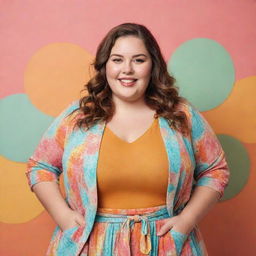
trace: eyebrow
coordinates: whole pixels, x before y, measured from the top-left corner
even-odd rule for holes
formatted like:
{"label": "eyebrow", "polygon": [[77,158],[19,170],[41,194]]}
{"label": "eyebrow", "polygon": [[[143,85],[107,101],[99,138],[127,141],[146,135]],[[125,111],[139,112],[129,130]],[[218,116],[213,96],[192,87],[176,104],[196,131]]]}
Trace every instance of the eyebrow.
{"label": "eyebrow", "polygon": [[[133,57],[137,57],[141,56],[148,57],[147,55],[143,54],[138,54],[131,56]],[[114,56],[123,57],[122,55],[118,54],[111,54],[110,57]]]}

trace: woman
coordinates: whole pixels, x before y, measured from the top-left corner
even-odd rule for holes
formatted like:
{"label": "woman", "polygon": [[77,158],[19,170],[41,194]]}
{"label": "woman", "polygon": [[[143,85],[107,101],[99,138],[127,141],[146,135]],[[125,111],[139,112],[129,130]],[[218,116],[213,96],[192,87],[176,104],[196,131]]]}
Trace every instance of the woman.
{"label": "woman", "polygon": [[[208,255],[197,224],[222,196],[229,179],[229,172],[222,147],[212,129],[196,108],[185,99],[179,96],[172,77],[168,74],[165,62],[155,39],[149,30],[144,26],[132,23],[125,23],[113,28],[105,37],[98,47],[94,66],[96,74],[86,85],[87,95],[78,102],[74,102],[58,116],[43,136],[34,154],[29,160],[27,175],[30,186],[57,224],[46,255],[119,255],[180,255],[184,256]],[[59,192],[58,177],[63,172],[66,196],[65,201]]]}

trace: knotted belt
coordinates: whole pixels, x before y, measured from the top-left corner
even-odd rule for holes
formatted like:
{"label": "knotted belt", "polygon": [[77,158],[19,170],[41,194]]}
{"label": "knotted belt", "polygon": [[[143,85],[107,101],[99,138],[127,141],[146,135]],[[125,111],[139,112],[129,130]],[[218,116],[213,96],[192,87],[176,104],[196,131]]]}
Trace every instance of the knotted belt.
{"label": "knotted belt", "polygon": [[[101,222],[120,222],[122,223],[121,228],[119,235],[126,239],[124,240],[128,242],[130,241],[130,235],[131,231],[130,228],[134,223],[141,222],[140,250],[142,254],[149,254],[152,248],[151,243],[150,228],[149,221],[152,221],[167,218],[169,217],[166,207],[162,207],[161,209],[154,212],[141,215],[138,214],[134,215],[127,215],[103,213],[97,213],[96,220],[96,221]],[[128,247],[126,250],[127,251],[127,255],[130,255],[130,251]],[[129,247],[129,245],[126,246]]]}
{"label": "knotted belt", "polygon": [[148,218],[145,216],[138,215],[134,215],[132,216],[128,216],[124,223],[123,221],[122,228],[124,228],[130,230],[130,225],[131,221],[138,222],[142,222],[141,232],[140,243],[140,251],[145,254],[148,254],[151,250],[151,244],[150,229],[148,221]]}

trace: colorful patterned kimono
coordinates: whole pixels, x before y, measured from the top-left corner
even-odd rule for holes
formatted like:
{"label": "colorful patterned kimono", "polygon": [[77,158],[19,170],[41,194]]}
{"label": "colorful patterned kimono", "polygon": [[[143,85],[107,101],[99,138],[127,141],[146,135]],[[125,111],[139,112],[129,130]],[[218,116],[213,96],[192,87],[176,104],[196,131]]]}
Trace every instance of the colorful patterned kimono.
{"label": "colorful patterned kimono", "polygon": [[[69,207],[83,215],[85,222],[85,226],[74,227],[62,232],[59,226],[55,228],[46,255],[71,256],[79,255],[93,228],[97,209],[97,182],[96,171],[101,141],[106,123],[100,121],[87,131],[78,128],[74,129],[74,124],[82,113],[76,112],[69,115],[72,111],[78,108],[78,101],[74,102],[55,119],[43,136],[33,155],[29,160],[28,167],[26,174],[32,191],[32,185],[46,181],[54,181],[59,182],[59,176],[63,171],[64,184],[66,195],[65,199]],[[191,104],[182,104],[181,108],[187,114],[191,131],[189,135],[185,136],[173,129],[164,117],[158,117],[161,133],[168,157],[169,167],[168,187],[166,193],[166,205],[170,216],[180,213],[188,202],[195,187],[200,186],[206,186],[219,192],[221,198],[229,180],[229,171],[221,145],[212,129],[197,109]],[[197,225],[187,237],[191,243],[186,243],[182,251],[182,256],[199,255],[208,255],[204,248],[204,243]],[[182,249],[184,241],[177,238],[177,242]]]}

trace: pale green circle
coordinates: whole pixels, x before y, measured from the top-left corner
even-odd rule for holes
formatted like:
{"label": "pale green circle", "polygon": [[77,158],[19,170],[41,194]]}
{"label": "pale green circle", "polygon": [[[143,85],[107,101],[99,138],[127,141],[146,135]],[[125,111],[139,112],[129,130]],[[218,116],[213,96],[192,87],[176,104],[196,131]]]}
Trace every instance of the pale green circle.
{"label": "pale green circle", "polygon": [[0,100],[0,116],[1,120],[0,127],[0,154],[9,159],[13,161],[22,162],[26,162],[30,156],[31,156],[43,133],[49,125],[53,120],[53,118],[43,113],[34,107],[30,101],[26,94],[17,94],[6,97]]}
{"label": "pale green circle", "polygon": [[187,41],[178,47],[172,55],[168,63],[168,72],[177,79],[177,85],[180,89],[181,96],[185,97],[201,111],[209,110],[221,104],[227,98],[231,91],[235,80],[235,74],[232,60],[229,54],[222,45],[213,40],[205,38],[198,38]]}
{"label": "pale green circle", "polygon": [[235,138],[228,135],[218,135],[218,139],[219,139],[225,152],[226,157],[228,165],[230,169],[230,178],[228,186],[225,190],[224,195],[221,200],[227,200],[236,196],[245,186],[248,180],[250,172],[250,161],[248,153],[245,147],[240,141]]}

